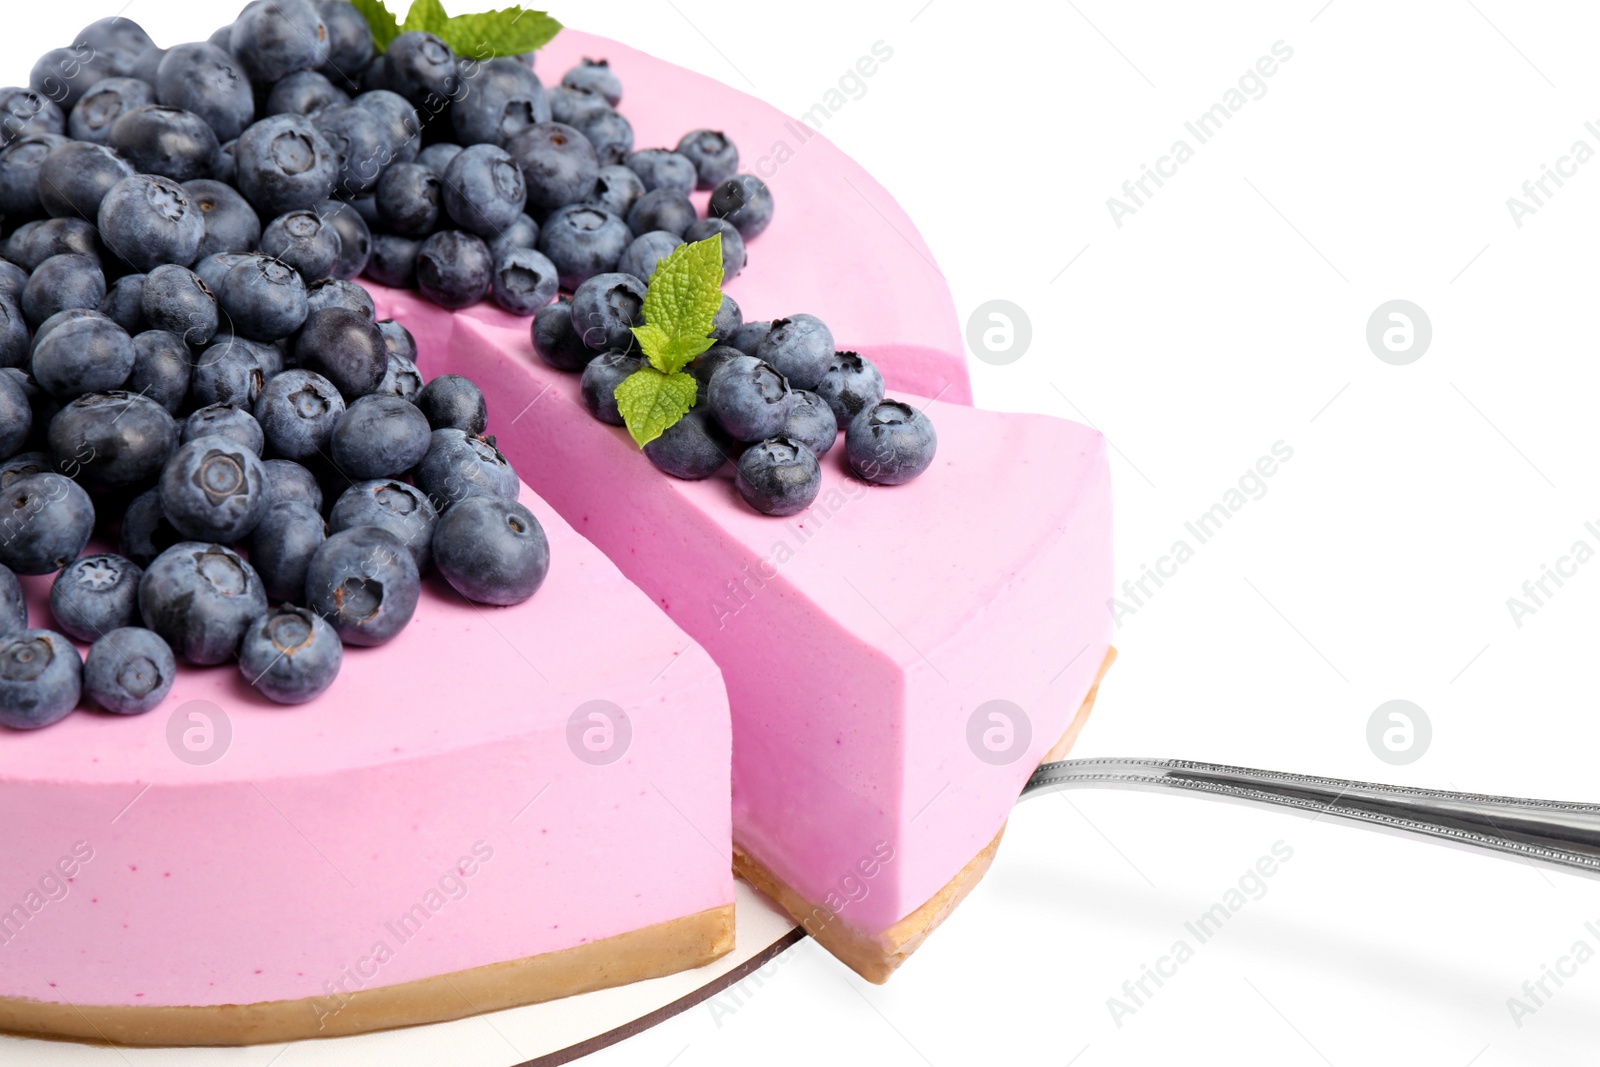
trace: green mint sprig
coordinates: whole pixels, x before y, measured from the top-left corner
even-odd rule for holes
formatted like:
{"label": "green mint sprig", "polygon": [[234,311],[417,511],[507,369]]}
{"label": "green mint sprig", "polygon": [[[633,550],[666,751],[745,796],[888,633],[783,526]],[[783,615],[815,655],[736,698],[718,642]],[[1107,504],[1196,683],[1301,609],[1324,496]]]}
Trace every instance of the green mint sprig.
{"label": "green mint sprig", "polygon": [[562,28],[562,24],[542,11],[525,10],[520,5],[498,10],[453,16],[447,15],[440,0],[413,0],[402,23],[398,21],[381,0],[352,0],[353,5],[367,21],[378,53],[383,53],[394,39],[403,32],[422,31],[437,35],[460,56],[475,59],[517,55],[536,50],[551,41]]}
{"label": "green mint sprig", "polygon": [[648,286],[643,307],[645,323],[632,330],[648,363],[619,383],[614,393],[620,412],[633,439],[642,448],[679,421],[695,405],[698,382],[682,368],[715,344],[710,334],[722,300],[723,263],[720,233],[706,240],[680,246],[660,261]]}

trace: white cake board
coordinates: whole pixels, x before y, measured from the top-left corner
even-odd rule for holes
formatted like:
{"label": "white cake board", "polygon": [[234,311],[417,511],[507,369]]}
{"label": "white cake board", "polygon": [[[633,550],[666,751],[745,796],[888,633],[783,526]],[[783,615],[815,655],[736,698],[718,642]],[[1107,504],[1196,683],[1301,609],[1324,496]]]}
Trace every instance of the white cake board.
{"label": "white cake board", "polygon": [[[105,1067],[119,1063],[134,1067],[197,1067],[221,1063],[252,1067],[346,1067],[380,1063],[394,1067],[435,1067],[440,1063],[496,1063],[512,1067],[550,1067],[571,1062],[646,1029],[704,1001],[770,961],[804,937],[790,917],[741,880],[736,880],[736,946],[731,953],[706,966],[682,973],[543,1003],[448,1022],[357,1036],[322,1039],[238,1049],[196,1048],[113,1048],[0,1034],[0,1063],[47,1067]],[[492,1058],[496,1044],[503,1055]]]}

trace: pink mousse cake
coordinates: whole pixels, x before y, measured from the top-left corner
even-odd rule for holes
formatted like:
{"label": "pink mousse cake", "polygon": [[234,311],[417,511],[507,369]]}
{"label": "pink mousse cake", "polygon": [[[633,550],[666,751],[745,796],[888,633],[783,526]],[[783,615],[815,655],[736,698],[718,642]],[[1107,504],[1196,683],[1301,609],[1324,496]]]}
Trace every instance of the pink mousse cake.
{"label": "pink mousse cake", "polygon": [[[430,575],[412,623],[384,648],[348,649],[338,684],[312,703],[286,709],[260,698],[234,667],[184,668],[163,707],[132,719],[80,710],[49,729],[0,736],[0,990],[0,1028],[130,1044],[240,1044],[334,1035],[462,1016],[673,972],[710,961],[731,948],[733,885],[728,862],[730,725],[723,682],[713,661],[549,505],[525,488],[522,498],[547,531],[554,566],[534,598],[513,608],[475,607]],[[47,618],[48,578],[24,579],[32,617]]]}

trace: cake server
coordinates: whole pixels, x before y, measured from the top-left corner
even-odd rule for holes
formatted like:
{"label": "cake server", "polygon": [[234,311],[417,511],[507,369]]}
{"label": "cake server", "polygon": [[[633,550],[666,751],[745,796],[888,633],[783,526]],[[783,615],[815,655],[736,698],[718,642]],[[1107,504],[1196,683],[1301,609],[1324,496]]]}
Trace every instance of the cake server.
{"label": "cake server", "polygon": [[1080,787],[1124,788],[1155,792],[1176,792],[1231,801],[1286,807],[1403,835],[1418,835],[1448,844],[1487,850],[1592,873],[1600,873],[1600,805],[1507,797],[1371,783],[1189,761],[1126,758],[1070,759],[1041,764],[1022,790],[1021,799],[1061,789]]}

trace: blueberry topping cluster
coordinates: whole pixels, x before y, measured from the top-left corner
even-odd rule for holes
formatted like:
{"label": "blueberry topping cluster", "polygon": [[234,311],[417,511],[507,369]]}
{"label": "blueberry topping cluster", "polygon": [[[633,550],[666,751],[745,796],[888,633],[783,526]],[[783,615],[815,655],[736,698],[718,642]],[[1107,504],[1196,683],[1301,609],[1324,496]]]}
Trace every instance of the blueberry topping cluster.
{"label": "blueberry topping cluster", "polygon": [[[102,19],[38,61],[25,88],[0,89],[0,677],[0,725],[26,730],[59,721],[85,697],[109,713],[135,715],[160,705],[180,667],[235,662],[245,681],[274,702],[303,703],[328,690],[348,646],[387,643],[413,618],[425,572],[435,568],[462,596],[483,604],[516,605],[537,591],[550,566],[540,522],[517,501],[520,480],[493,442],[482,390],[457,374],[423,380],[414,337],[394,320],[375,321],[374,300],[355,277],[412,286],[445,308],[488,298],[527,316],[553,300],[564,276],[575,283],[620,260],[577,233],[613,239],[645,182],[602,178],[594,146],[573,126],[558,124],[528,57],[464,62],[434,34],[402,33],[379,50],[366,20],[347,0],[254,2],[208,40],[161,49],[128,18]],[[603,102],[584,117],[615,162],[628,162],[632,133],[612,109],[621,89],[602,61],[575,70],[562,93]],[[688,153],[638,166],[675,184],[733,177],[733,147],[702,131]],[[52,575],[49,630],[31,625],[18,577]],[[551,215],[592,202],[563,237],[547,236]]]}

